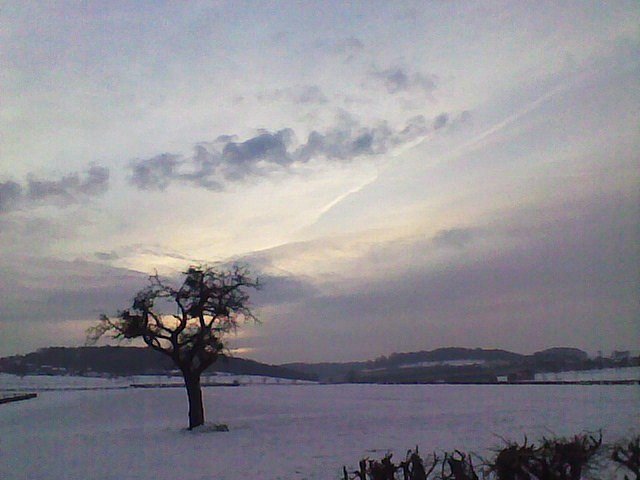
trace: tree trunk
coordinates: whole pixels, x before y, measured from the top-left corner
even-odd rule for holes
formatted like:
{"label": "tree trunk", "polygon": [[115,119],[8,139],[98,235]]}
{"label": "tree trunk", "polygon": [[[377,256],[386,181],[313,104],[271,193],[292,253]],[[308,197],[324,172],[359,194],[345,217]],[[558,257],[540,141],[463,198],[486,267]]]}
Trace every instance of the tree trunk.
{"label": "tree trunk", "polygon": [[200,382],[200,375],[188,374],[184,374],[185,385],[187,390],[189,406],[189,428],[190,430],[200,425],[204,424],[204,411],[201,387]]}

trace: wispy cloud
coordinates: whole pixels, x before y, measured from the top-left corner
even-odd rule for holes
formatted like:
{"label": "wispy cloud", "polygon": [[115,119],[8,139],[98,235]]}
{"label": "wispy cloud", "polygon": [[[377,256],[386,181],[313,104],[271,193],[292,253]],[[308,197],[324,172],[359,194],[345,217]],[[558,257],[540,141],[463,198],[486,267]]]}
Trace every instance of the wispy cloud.
{"label": "wispy cloud", "polygon": [[[0,321],[5,323],[20,322],[27,319],[31,322],[41,322],[55,320],[80,320],[97,319],[100,313],[112,313],[125,306],[139,288],[145,285],[146,274],[125,269],[115,268],[97,263],[81,261],[69,261],[19,256],[11,259],[3,258],[0,280],[2,286],[3,302],[0,306]],[[28,270],[22,267],[29,264]]]}
{"label": "wispy cloud", "polygon": [[315,85],[305,85],[303,86],[297,86],[293,87],[276,89],[271,91],[261,93],[257,95],[258,100],[265,100],[288,101],[298,105],[318,105],[325,104],[329,101],[327,97],[319,86]]}
{"label": "wispy cloud", "polygon": [[337,41],[334,46],[335,51],[342,54],[353,55],[360,51],[364,49],[364,44],[361,40],[353,36],[351,36],[344,39]]}
{"label": "wispy cloud", "polygon": [[[548,209],[517,208],[506,217],[492,218],[477,227],[462,226],[437,232],[427,237],[416,236],[369,244],[353,243],[358,252],[347,252],[348,244],[343,241],[340,276],[329,266],[323,275],[312,278],[291,276],[289,281],[270,285],[272,298],[260,298],[261,307],[287,317],[291,330],[277,336],[271,328],[278,328],[278,320],[269,318],[262,329],[270,341],[249,343],[262,355],[278,358],[278,342],[299,341],[296,357],[312,360],[324,358],[320,352],[329,348],[345,360],[372,358],[371,350],[392,352],[401,344],[405,350],[434,348],[443,344],[461,344],[492,347],[496,345],[521,351],[546,347],[550,344],[575,344],[593,350],[600,348],[600,328],[606,322],[611,341],[619,345],[628,345],[628,338],[635,338],[640,327],[635,316],[638,306],[635,288],[640,280],[636,266],[640,259],[634,246],[640,239],[635,225],[640,219],[635,204],[615,196],[605,196],[578,203],[554,205],[552,215]],[[294,256],[323,255],[318,241],[305,245],[290,246],[289,254]],[[283,287],[283,295],[291,291],[289,285],[295,285],[296,296],[286,306],[279,303],[277,290]],[[276,265],[288,255],[285,247],[273,252]],[[261,254],[267,259],[272,254],[267,251]]]}

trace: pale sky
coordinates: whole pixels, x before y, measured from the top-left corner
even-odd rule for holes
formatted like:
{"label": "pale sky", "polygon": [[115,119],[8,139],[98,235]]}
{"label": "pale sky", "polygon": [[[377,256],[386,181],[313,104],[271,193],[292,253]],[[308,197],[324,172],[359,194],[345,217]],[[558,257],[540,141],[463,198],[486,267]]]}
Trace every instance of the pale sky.
{"label": "pale sky", "polygon": [[85,329],[101,314],[122,310],[155,269],[172,279],[192,263],[241,261],[263,279],[264,289],[251,297],[263,323],[244,328],[227,342],[243,356],[270,362],[370,359],[386,353],[452,346],[503,348],[525,353],[553,346],[573,346],[590,351],[637,348],[640,337],[640,2],[534,1],[505,2],[189,2],[3,2],[0,13],[0,355],[23,353],[48,345],[83,345]]}

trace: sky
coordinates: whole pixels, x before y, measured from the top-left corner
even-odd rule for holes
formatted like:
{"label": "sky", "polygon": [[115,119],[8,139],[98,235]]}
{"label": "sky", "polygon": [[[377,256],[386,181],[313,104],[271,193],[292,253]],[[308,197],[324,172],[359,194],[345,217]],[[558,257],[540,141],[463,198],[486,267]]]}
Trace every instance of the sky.
{"label": "sky", "polygon": [[191,264],[240,262],[260,276],[264,287],[250,297],[262,323],[245,325],[226,342],[239,355],[269,362],[361,360],[395,352],[452,346],[502,348],[528,354],[552,346],[574,346],[592,353],[638,348],[640,334],[640,3],[580,1],[392,2],[146,2],[2,2],[0,20],[0,356],[23,353],[51,345],[83,345],[86,330],[100,315],[124,309],[154,270],[173,282]]}

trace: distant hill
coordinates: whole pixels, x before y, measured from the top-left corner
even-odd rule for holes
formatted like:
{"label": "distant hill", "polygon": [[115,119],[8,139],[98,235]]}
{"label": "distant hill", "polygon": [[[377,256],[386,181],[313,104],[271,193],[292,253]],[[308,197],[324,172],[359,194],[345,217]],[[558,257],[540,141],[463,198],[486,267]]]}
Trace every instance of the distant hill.
{"label": "distant hill", "polygon": [[396,365],[401,365],[413,363],[464,360],[497,361],[504,361],[511,362],[523,359],[526,356],[505,350],[493,349],[485,349],[477,348],[473,349],[456,347],[447,347],[429,351],[424,351],[405,353],[397,353],[391,354],[387,359],[383,358],[375,361],[389,366]]}
{"label": "distant hill", "polygon": [[[356,362],[292,363],[281,365],[269,365],[252,360],[234,357],[221,357],[207,372],[224,372],[246,375],[258,375],[303,380],[319,380],[325,382],[396,383],[426,383],[441,382],[484,383],[497,381],[500,376],[518,379],[530,378],[536,373],[635,365],[640,363],[640,359],[627,357],[619,359],[589,359],[585,351],[567,347],[554,347],[529,355],[525,355],[498,349],[447,347],[433,350],[390,354],[373,360]],[[175,368],[169,358],[153,350],[143,347],[108,347],[80,347],[76,348],[56,347],[45,348],[29,354],[0,358],[0,372],[19,374],[37,373],[60,374],[95,374],[114,375],[167,374]]]}
{"label": "distant hill", "polygon": [[[526,356],[504,350],[474,348],[447,347],[428,351],[422,351],[403,353],[393,353],[388,356],[379,357],[372,361],[337,363],[289,363],[282,366],[295,370],[315,375],[326,381],[339,381],[353,378],[356,373],[376,371],[381,372],[390,370],[393,378],[393,370],[400,368],[405,368],[409,365],[415,365],[423,363],[431,363],[448,362],[469,360],[472,365],[474,360],[478,363],[493,362],[516,363],[522,361]],[[398,371],[396,377],[405,377],[407,372],[403,371],[401,376]],[[389,378],[386,374],[381,373],[377,376]]]}
{"label": "distant hill", "polygon": [[[0,358],[0,372],[19,374],[39,373],[60,374],[66,373],[83,375],[90,374],[103,374],[116,376],[150,374],[167,374],[175,368],[171,360],[160,353],[145,347],[131,347],[105,346],[103,347],[79,347],[75,348],[59,347],[49,347],[24,355]],[[207,370],[208,373],[222,372],[245,375],[258,375],[300,380],[315,380],[314,375],[296,371],[290,368],[266,364],[251,360],[234,357],[222,357]]]}
{"label": "distant hill", "polygon": [[587,354],[579,349],[563,347],[552,348],[530,355],[525,355],[498,349],[446,347],[433,350],[391,354],[370,361],[338,363],[290,363],[282,366],[311,375],[316,375],[321,381],[336,382],[425,383],[436,382],[491,382],[501,375],[509,375],[517,372],[558,371],[571,369],[594,368],[589,362]]}
{"label": "distant hill", "polygon": [[581,350],[576,348],[562,347],[554,347],[533,354],[534,358],[551,359],[571,359],[579,361],[583,361],[588,359],[587,353]]}

